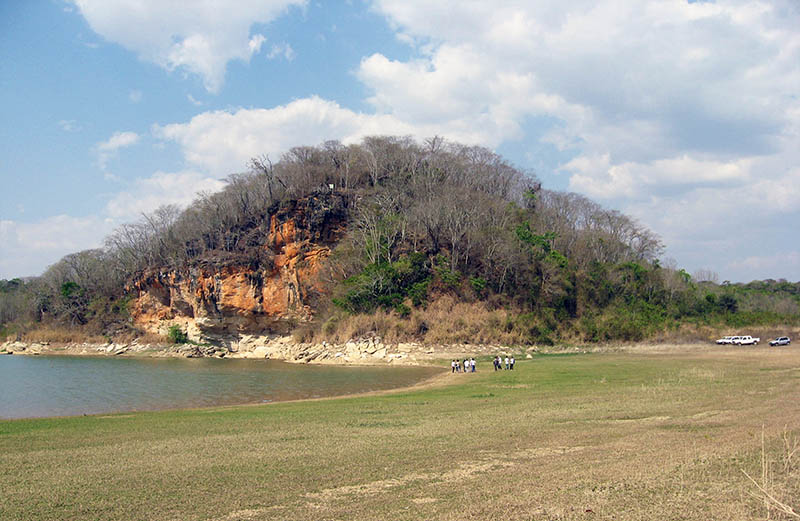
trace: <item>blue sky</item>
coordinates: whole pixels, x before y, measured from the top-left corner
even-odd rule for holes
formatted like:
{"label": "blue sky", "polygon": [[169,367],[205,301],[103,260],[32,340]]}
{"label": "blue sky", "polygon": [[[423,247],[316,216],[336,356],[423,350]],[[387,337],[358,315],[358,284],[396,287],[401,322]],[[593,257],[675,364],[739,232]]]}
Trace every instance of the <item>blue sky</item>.
{"label": "blue sky", "polygon": [[266,153],[275,159],[292,146],[338,139],[350,143],[370,134],[434,135],[491,147],[521,167],[535,172],[546,188],[575,191],[636,218],[664,238],[667,258],[689,271],[713,270],[721,280],[744,281],[767,278],[800,279],[800,9],[793,0],[694,2],[658,0],[503,2],[386,0],[339,2],[288,0],[178,2],[167,0],[45,0],[0,3],[0,278],[35,275],[67,253],[98,246],[113,228],[165,203],[188,204],[199,190],[218,190],[227,174],[243,170],[249,157]]}

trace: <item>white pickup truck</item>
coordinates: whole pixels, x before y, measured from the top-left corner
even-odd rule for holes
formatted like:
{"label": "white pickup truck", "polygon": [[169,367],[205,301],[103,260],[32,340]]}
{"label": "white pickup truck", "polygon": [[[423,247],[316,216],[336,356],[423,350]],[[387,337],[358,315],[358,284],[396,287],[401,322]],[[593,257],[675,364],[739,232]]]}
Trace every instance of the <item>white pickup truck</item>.
{"label": "white pickup truck", "polygon": [[738,342],[736,342],[740,345],[756,345],[760,342],[760,338],[747,335],[748,336],[742,336],[740,337]]}

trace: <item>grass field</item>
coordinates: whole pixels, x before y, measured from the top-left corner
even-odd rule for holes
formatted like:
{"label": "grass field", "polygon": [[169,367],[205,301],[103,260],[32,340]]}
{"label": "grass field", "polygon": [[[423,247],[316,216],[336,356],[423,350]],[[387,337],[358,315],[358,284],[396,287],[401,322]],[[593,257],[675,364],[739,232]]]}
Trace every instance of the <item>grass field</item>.
{"label": "grass field", "polygon": [[739,348],[695,351],[559,355],[542,355],[518,362],[515,371],[492,372],[490,362],[482,361],[476,374],[444,374],[429,385],[417,389],[349,398],[212,409],[0,422],[0,520],[125,519],[172,520],[353,519],[398,520],[657,519],[797,519],[790,509],[800,510],[800,349]]}

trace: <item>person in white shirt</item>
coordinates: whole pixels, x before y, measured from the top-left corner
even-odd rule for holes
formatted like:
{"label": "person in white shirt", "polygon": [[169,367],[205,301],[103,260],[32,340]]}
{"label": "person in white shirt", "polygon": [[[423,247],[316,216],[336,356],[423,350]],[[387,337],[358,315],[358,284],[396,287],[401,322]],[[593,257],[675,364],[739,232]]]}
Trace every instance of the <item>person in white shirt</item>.
{"label": "person in white shirt", "polygon": [[515,360],[513,356],[510,359],[510,369],[513,370],[514,368]]}
{"label": "person in white shirt", "polygon": [[504,360],[505,364],[505,369],[508,370],[509,368],[509,358],[507,355]]}
{"label": "person in white shirt", "polygon": [[471,358],[470,360],[471,372],[473,372],[474,373],[476,369],[476,363],[474,358]]}

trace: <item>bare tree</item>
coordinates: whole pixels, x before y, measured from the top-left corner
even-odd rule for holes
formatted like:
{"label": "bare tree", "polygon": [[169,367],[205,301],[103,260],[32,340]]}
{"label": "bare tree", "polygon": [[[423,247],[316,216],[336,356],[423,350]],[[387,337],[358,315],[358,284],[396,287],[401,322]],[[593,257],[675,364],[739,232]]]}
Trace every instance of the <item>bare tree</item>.
{"label": "bare tree", "polygon": [[693,279],[698,282],[710,282],[715,284],[719,284],[719,277],[717,273],[709,269],[703,268],[695,271],[692,275]]}
{"label": "bare tree", "polygon": [[275,173],[274,166],[268,155],[262,155],[257,157],[251,158],[249,165],[250,170],[255,176],[257,180],[263,183],[268,199],[265,206],[270,204],[278,198],[276,191],[278,185],[284,193],[287,188],[286,184]]}

